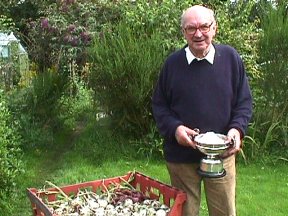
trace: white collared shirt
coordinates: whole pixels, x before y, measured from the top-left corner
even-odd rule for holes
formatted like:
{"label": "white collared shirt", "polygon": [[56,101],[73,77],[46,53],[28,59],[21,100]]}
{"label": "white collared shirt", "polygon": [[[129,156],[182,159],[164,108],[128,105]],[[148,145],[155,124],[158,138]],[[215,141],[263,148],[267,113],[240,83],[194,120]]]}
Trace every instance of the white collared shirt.
{"label": "white collared shirt", "polygon": [[195,57],[188,47],[185,48],[186,53],[186,57],[189,65],[194,59],[197,59],[199,61],[205,59],[211,64],[213,64],[214,60],[215,53],[215,49],[213,45],[212,44],[208,53],[205,57],[201,58],[199,58]]}

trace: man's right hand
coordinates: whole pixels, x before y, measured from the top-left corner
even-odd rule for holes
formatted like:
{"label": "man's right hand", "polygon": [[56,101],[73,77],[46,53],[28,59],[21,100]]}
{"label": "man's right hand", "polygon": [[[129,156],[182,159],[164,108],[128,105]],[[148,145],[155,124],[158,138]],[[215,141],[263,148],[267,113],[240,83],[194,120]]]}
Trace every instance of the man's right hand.
{"label": "man's right hand", "polygon": [[196,149],[196,144],[191,138],[199,134],[198,132],[191,129],[182,125],[178,126],[175,132],[175,137],[178,143],[181,145],[189,147],[189,146],[195,149]]}

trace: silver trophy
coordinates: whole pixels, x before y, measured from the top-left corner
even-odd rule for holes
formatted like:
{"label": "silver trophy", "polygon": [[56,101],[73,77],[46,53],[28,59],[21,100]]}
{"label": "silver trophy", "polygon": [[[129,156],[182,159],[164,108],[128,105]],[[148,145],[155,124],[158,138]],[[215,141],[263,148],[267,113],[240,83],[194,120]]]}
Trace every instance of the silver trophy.
{"label": "silver trophy", "polygon": [[201,159],[200,164],[200,166],[198,170],[198,174],[204,177],[213,178],[217,178],[222,177],[226,175],[226,172],[223,166],[223,162],[220,156],[222,154],[229,148],[233,146],[235,142],[233,139],[230,143],[227,136],[225,135],[219,134],[212,132],[208,132],[206,133],[200,134],[193,137],[193,139],[196,143],[196,145],[199,150],[200,151],[206,155],[206,157]]}

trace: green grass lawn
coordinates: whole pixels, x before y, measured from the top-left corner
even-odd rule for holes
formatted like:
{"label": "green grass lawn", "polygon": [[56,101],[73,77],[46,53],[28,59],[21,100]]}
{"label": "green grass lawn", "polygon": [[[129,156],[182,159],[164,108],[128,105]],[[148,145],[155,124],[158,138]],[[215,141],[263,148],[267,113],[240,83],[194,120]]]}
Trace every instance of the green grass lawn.
{"label": "green grass lawn", "polygon": [[[71,136],[68,134],[62,133],[57,136],[55,146],[51,146],[47,149],[35,149],[25,154],[24,159],[26,166],[26,172],[18,178],[18,189],[15,193],[15,197],[11,201],[12,216],[21,216],[32,215],[30,203],[26,195],[26,189],[31,187],[42,188],[46,180],[52,182],[58,186],[111,177],[122,175],[130,171],[136,170],[166,183],[169,183],[168,174],[166,170],[164,161],[160,158],[156,160],[148,160],[144,157],[137,154],[135,148],[121,136],[112,133],[104,127],[88,125],[76,136]],[[237,164],[238,173],[237,178],[237,207],[238,215],[243,216],[284,216],[288,215],[288,169],[287,164],[267,165],[257,163],[249,165]],[[201,216],[208,215],[204,195],[201,207]]]}

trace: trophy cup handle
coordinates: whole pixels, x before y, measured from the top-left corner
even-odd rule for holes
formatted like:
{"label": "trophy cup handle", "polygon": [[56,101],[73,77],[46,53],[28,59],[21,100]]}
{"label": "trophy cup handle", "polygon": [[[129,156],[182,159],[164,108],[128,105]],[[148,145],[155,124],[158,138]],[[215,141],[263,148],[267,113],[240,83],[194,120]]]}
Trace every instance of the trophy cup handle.
{"label": "trophy cup handle", "polygon": [[198,134],[196,135],[189,136],[191,137],[189,138],[193,141],[194,141],[196,136],[200,134],[200,130],[197,128],[192,129]]}

